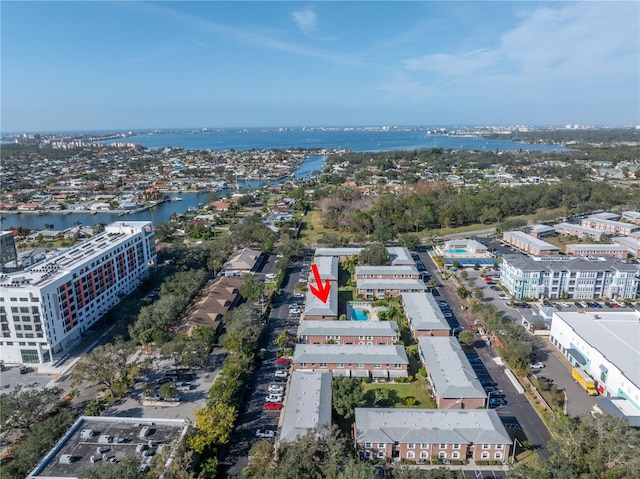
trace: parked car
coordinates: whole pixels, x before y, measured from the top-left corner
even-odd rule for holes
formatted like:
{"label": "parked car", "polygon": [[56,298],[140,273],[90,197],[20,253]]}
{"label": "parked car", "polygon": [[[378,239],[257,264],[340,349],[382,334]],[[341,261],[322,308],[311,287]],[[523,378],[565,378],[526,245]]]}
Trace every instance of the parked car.
{"label": "parked car", "polygon": [[278,363],[275,363],[275,366],[277,370],[287,370],[291,367],[290,366],[289,364]]}
{"label": "parked car", "polygon": [[275,431],[268,429],[263,430],[259,428],[256,432],[256,437],[263,438],[267,439],[276,437],[275,436]]}
{"label": "parked car", "polygon": [[265,397],[265,402],[270,403],[282,403],[283,399],[283,396],[278,394],[269,394],[269,395]]}
{"label": "parked car", "polygon": [[493,408],[506,405],[507,403],[506,399],[505,399],[501,397],[491,397],[489,400],[489,408]]}
{"label": "parked car", "polygon": [[274,374],[275,377],[280,377],[287,378],[288,376],[288,372],[284,370],[276,370]]}
{"label": "parked car", "polygon": [[474,356],[470,357],[469,356],[468,361],[472,364],[482,364],[482,362],[480,358],[478,357],[472,357]]}
{"label": "parked car", "polygon": [[31,368],[30,368],[26,366],[22,365],[21,367],[20,365],[19,372],[21,374],[26,374],[30,372]]}
{"label": "parked car", "polygon": [[266,279],[275,279],[276,275],[275,273],[267,273],[265,276]]}
{"label": "parked car", "polygon": [[533,369],[541,369],[545,367],[544,363],[538,361],[533,363],[529,366]]}
{"label": "parked car", "polygon": [[[285,382],[287,381],[287,377],[285,376],[274,376],[271,380],[274,382]],[[279,372],[281,371],[277,371],[275,372]],[[286,372],[285,370],[284,372]]]}
{"label": "parked car", "polygon": [[[291,361],[288,359],[284,357],[278,357],[275,361],[276,364],[281,364],[290,365]],[[289,338],[288,338],[290,342],[293,339]]]}
{"label": "parked car", "polygon": [[272,384],[268,387],[268,391],[271,393],[283,393],[285,388],[284,387],[283,385]]}
{"label": "parked car", "polygon": [[598,302],[594,302],[592,303],[593,307],[594,307],[598,309],[602,309],[602,304],[601,306]]}
{"label": "parked car", "polygon": [[490,288],[491,290],[496,291],[501,291],[501,288],[497,286],[493,285]]}
{"label": "parked car", "polygon": [[281,410],[283,406],[282,403],[275,403],[267,402],[266,404],[265,402],[264,409],[267,410]]}
{"label": "parked car", "polygon": [[504,293],[499,295],[499,299],[504,300],[505,300],[505,301],[510,299],[510,297]]}

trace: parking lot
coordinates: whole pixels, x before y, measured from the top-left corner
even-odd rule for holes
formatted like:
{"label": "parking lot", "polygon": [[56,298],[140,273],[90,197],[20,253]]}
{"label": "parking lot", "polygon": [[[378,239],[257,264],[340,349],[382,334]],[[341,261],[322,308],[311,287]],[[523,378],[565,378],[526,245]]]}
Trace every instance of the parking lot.
{"label": "parking lot", "polygon": [[36,384],[41,387],[45,387],[52,379],[52,375],[37,374],[34,368],[27,366],[28,372],[24,373],[20,373],[21,364],[12,364],[10,365],[5,365],[4,368],[0,374],[0,394],[9,393],[13,391],[18,385],[25,386],[33,384]]}

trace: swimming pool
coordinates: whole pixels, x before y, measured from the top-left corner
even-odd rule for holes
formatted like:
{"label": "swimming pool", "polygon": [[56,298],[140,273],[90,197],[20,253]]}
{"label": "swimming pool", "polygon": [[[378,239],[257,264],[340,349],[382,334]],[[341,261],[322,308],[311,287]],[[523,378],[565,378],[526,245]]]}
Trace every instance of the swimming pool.
{"label": "swimming pool", "polygon": [[367,321],[369,318],[369,313],[367,310],[358,308],[353,308],[351,311],[351,319],[357,321]]}
{"label": "swimming pool", "polygon": [[468,253],[468,250],[464,249],[452,249],[448,250],[444,250],[444,253],[447,254],[463,254]]}

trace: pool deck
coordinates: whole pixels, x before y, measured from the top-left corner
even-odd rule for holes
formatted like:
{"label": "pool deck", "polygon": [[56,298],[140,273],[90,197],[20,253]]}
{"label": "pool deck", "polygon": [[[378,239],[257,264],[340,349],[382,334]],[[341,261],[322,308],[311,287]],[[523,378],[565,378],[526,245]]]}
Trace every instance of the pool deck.
{"label": "pool deck", "polygon": [[378,315],[377,308],[373,307],[371,303],[365,302],[348,302],[346,310],[347,312],[347,317],[349,320],[360,321],[364,320],[353,319],[352,312],[354,308],[363,310],[368,313],[368,319],[365,321],[379,321]]}

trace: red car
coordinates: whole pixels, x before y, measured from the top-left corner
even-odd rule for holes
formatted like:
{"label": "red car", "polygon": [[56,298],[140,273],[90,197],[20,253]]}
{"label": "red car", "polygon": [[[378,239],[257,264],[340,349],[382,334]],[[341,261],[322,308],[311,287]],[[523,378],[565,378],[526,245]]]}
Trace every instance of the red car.
{"label": "red car", "polygon": [[483,279],[488,282],[491,281],[495,280],[491,277],[484,277]]}
{"label": "red car", "polygon": [[266,410],[281,410],[283,406],[283,404],[281,403],[265,403],[264,408]]}
{"label": "red car", "polygon": [[288,359],[283,357],[279,357],[275,360],[275,364],[290,365],[291,361]]}

